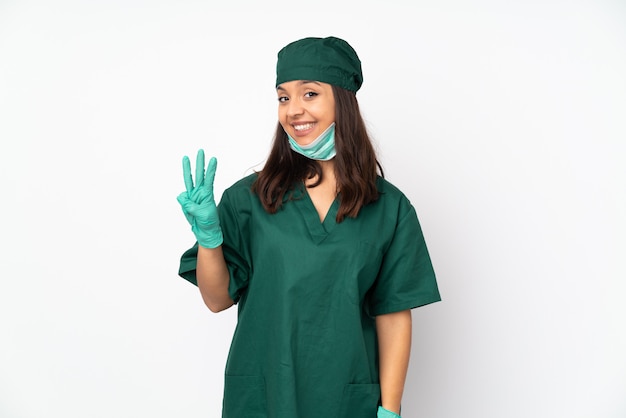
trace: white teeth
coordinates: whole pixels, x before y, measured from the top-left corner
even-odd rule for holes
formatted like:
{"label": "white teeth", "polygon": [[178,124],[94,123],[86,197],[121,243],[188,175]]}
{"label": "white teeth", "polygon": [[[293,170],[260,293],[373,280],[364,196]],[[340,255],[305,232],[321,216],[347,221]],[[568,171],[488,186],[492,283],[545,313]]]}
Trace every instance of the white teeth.
{"label": "white teeth", "polygon": [[312,128],[315,125],[312,123],[307,123],[309,124],[298,125],[294,125],[294,129],[297,131],[300,131]]}

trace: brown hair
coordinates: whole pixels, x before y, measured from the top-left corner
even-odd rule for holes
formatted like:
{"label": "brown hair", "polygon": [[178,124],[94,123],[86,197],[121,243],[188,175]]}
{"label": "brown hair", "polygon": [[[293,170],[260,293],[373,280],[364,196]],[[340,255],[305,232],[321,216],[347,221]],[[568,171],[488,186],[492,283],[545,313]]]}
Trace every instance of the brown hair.
{"label": "brown hair", "polygon": [[[336,153],[334,170],[340,195],[340,205],[336,219],[339,223],[346,217],[356,217],[362,207],[378,199],[379,195],[376,185],[377,173],[384,174],[377,159],[354,93],[332,84],[332,89],[335,101],[335,143]],[[318,176],[317,182],[309,187],[316,187],[322,180],[322,171],[319,163],[291,150],[287,135],[279,122],[274,137],[273,145],[264,168],[258,173],[258,177],[252,186],[253,191],[257,193],[265,210],[270,213],[276,213],[280,208],[285,198],[289,199],[294,186],[297,182]]]}

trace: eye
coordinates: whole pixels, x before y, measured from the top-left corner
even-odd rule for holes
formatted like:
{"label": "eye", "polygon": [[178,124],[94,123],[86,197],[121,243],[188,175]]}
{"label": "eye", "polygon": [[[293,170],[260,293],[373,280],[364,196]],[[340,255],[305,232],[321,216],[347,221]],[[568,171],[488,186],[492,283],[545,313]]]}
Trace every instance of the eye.
{"label": "eye", "polygon": [[283,103],[289,100],[288,99],[286,96],[281,96],[279,97],[278,98],[279,103]]}
{"label": "eye", "polygon": [[318,93],[312,91],[310,92],[305,93],[305,97],[310,98],[314,97],[318,95]]}

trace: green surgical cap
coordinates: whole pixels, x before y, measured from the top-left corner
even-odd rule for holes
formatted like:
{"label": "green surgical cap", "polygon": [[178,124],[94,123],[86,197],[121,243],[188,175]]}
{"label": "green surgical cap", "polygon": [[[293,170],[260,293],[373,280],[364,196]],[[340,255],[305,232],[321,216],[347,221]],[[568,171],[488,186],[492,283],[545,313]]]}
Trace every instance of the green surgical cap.
{"label": "green surgical cap", "polygon": [[290,43],[278,52],[276,87],[285,82],[296,80],[307,80],[323,82],[341,87],[356,93],[362,85],[363,80],[361,63],[354,49],[345,41],[336,37],[318,38],[309,37]]}

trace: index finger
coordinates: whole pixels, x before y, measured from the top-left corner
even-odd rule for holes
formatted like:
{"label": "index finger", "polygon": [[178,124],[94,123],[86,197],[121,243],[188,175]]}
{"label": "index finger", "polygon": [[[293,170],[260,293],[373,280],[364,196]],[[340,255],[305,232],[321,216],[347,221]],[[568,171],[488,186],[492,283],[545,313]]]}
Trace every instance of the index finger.
{"label": "index finger", "polygon": [[190,159],[186,156],[184,156],[182,161],[183,165],[183,174],[186,191],[190,194],[193,189],[193,180],[191,174]]}

